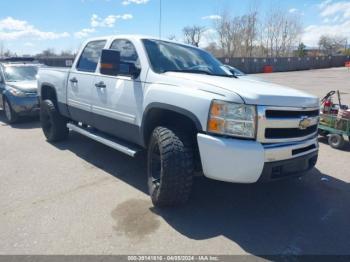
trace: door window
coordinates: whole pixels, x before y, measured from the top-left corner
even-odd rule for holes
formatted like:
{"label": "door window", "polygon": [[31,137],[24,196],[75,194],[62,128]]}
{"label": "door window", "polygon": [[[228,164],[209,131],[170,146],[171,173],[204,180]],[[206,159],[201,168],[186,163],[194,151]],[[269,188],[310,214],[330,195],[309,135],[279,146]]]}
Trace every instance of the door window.
{"label": "door window", "polygon": [[95,72],[103,49],[105,46],[106,42],[107,41],[104,40],[100,41],[95,41],[91,42],[85,47],[81,56],[78,63],[77,68],[78,71],[89,72]]}
{"label": "door window", "polygon": [[130,41],[121,39],[118,39],[113,42],[110,49],[116,50],[120,52],[120,55],[121,63],[128,64],[134,64],[138,69],[140,66],[140,64],[138,55],[136,50],[134,46]]}

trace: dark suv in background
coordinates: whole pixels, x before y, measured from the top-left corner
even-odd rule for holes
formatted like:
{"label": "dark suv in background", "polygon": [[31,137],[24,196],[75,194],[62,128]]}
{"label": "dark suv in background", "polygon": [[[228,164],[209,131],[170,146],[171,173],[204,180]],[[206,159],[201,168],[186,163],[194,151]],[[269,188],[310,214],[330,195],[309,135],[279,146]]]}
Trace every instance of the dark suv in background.
{"label": "dark suv in background", "polygon": [[37,78],[38,69],[41,65],[32,59],[24,58],[7,58],[9,59],[0,60],[0,108],[4,109],[6,121],[11,124],[16,122],[20,116],[35,116],[39,115],[39,105],[37,91]]}

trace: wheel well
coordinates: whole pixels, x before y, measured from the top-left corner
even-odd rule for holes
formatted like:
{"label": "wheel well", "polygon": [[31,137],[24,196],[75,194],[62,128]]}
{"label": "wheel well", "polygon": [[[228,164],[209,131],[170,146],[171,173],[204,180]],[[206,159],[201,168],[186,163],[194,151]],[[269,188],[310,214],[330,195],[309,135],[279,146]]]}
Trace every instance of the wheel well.
{"label": "wheel well", "polygon": [[197,135],[201,130],[198,123],[197,123],[189,116],[185,115],[181,113],[165,109],[155,108],[148,111],[146,116],[143,121],[144,125],[142,129],[143,130],[143,134],[144,145],[148,148],[149,141],[153,132],[155,128],[160,126],[167,127],[171,128],[171,127],[184,130],[189,133],[192,139],[195,146],[194,150],[195,154],[196,166],[196,172],[201,172],[202,168],[198,146]]}
{"label": "wheel well", "polygon": [[50,100],[55,103],[57,103],[57,97],[56,92],[54,88],[50,86],[44,86],[46,85],[42,86],[41,91],[41,99],[42,101],[45,100],[49,99]]}

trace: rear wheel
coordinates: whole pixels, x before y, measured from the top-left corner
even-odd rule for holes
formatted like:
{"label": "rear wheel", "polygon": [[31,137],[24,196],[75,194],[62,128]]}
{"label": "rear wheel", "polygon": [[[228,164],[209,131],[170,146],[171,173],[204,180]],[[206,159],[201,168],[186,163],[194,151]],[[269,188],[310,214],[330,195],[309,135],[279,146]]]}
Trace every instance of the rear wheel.
{"label": "rear wheel", "polygon": [[190,196],[192,188],[194,172],[194,160],[193,143],[191,137],[185,133],[174,129],[170,129],[163,127],[159,127],[154,130],[152,135],[148,150],[148,183],[150,195],[153,203],[156,207],[178,206],[186,203]]}
{"label": "rear wheel", "polygon": [[345,141],[342,135],[337,134],[333,134],[329,136],[328,140],[329,144],[332,148],[339,149],[345,148],[344,147],[345,145]]}
{"label": "rear wheel", "polygon": [[5,97],[4,100],[4,109],[6,120],[9,124],[11,124],[15,123],[18,119],[18,115],[14,112],[10,103]]}
{"label": "rear wheel", "polygon": [[57,142],[65,140],[69,134],[69,130],[67,127],[67,119],[60,114],[57,109],[54,103],[50,100],[45,100],[41,102],[40,114],[40,118],[42,127],[44,134],[49,142]]}

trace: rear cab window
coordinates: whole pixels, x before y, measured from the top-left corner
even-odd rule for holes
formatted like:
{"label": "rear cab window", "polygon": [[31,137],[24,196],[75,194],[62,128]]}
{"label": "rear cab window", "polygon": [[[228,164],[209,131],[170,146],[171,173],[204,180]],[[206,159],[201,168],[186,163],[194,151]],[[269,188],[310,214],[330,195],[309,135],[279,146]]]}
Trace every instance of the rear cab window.
{"label": "rear cab window", "polygon": [[80,57],[77,65],[76,68],[78,71],[94,73],[96,71],[99,60],[101,56],[102,51],[105,46],[107,41],[105,40],[100,40],[96,41],[93,41],[87,44],[82,53]]}

